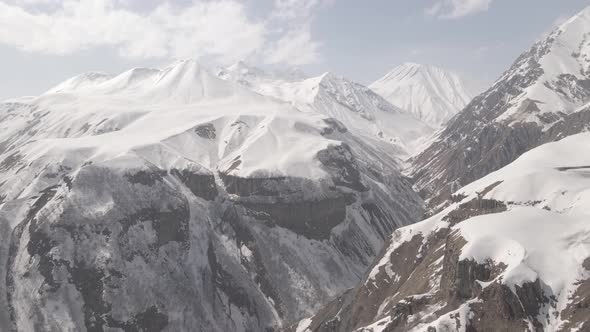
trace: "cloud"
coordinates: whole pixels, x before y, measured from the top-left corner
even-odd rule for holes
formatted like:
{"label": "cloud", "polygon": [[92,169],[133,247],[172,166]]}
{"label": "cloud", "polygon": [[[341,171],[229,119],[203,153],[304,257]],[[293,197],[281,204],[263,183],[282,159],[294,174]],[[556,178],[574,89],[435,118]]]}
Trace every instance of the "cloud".
{"label": "cloud", "polygon": [[310,17],[313,10],[320,4],[321,0],[274,0],[274,8],[273,15],[278,18],[295,19],[306,19]]}
{"label": "cloud", "polygon": [[303,26],[303,27],[288,32],[276,42],[275,46],[269,50],[267,57],[267,62],[272,64],[285,63],[292,65],[300,65],[317,62],[319,59],[319,43],[313,41],[309,26]]}
{"label": "cloud", "polygon": [[313,19],[315,14],[319,8],[331,6],[336,0],[274,0],[274,8],[271,16],[270,21],[274,23],[279,22],[279,24],[273,24],[281,34],[273,45],[265,51],[265,61],[271,64],[284,63],[292,65],[301,65],[320,61],[320,52],[321,44],[313,39],[311,28]]}
{"label": "cloud", "polygon": [[[289,62],[293,57],[298,56],[297,63],[302,64],[317,61],[319,43],[314,40],[309,27],[313,10],[323,1],[319,0],[277,0],[269,17],[256,19],[248,18],[245,1],[231,0],[195,0],[182,7],[160,2],[148,10],[140,12],[134,11],[125,5],[129,0],[20,0],[16,1],[0,0],[0,43],[28,52],[51,54],[68,54],[99,47],[113,47],[125,58],[150,58],[157,57],[180,58],[209,56],[226,63],[240,59],[261,58],[270,55],[270,63]],[[52,5],[48,11],[39,9],[48,4]]]}
{"label": "cloud", "polygon": [[425,10],[425,12],[428,16],[432,16],[443,19],[454,19],[486,11],[488,10],[493,0],[437,0],[433,5]]}

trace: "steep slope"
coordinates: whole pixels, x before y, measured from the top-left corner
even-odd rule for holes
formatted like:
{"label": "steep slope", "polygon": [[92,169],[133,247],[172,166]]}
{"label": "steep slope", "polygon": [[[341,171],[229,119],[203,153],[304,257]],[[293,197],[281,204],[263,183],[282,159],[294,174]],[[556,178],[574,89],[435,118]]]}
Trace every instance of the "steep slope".
{"label": "steep slope", "polygon": [[395,159],[351,134],[340,122],[316,113],[306,113],[216,77],[194,61],[182,61],[164,69],[136,69],[117,76],[98,80],[81,76],[39,97],[0,104],[0,324],[0,330],[147,330],[259,331],[279,327],[311,313],[314,309],[358,281],[393,229],[415,221],[421,213],[421,201],[398,171]]}
{"label": "steep slope", "polygon": [[434,130],[411,115],[403,112],[366,87],[337,75],[326,73],[318,77],[303,79],[298,79],[292,75],[268,75],[259,69],[242,66],[233,66],[219,72],[220,77],[242,84],[264,95],[273,97],[287,102],[305,112],[320,113],[341,121],[350,131],[374,144],[390,149],[390,153],[404,159],[415,152],[421,145],[424,139],[429,137]]}
{"label": "steep slope", "polygon": [[456,74],[437,67],[412,63],[404,63],[391,71],[383,77],[370,85],[369,87],[394,105],[409,112],[417,118],[434,128],[439,128],[466,106],[475,95],[474,89],[466,83]]}
{"label": "steep slope", "polygon": [[590,29],[590,7],[569,20],[518,58],[514,64],[489,90],[478,96],[460,113],[451,120],[430,146],[413,160],[412,176],[425,196],[432,197],[430,206],[434,207],[446,201],[453,191],[506,165],[528,150],[542,143],[570,134],[587,130],[590,117],[586,105],[590,100],[590,39],[588,33]]}
{"label": "steep slope", "polygon": [[462,189],[454,197],[454,203],[442,212],[420,223],[399,229],[393,235],[387,248],[359,285],[328,305],[312,318],[304,320],[297,325],[299,331],[583,331],[589,330],[590,272],[590,154],[584,153],[590,146],[590,133],[583,133],[541,146],[525,154],[513,163]]}

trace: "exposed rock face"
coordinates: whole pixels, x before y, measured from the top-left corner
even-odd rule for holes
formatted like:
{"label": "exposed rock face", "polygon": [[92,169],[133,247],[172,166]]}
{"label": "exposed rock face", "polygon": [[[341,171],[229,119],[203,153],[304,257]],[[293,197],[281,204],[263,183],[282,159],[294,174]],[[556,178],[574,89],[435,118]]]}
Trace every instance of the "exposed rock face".
{"label": "exposed rock face", "polygon": [[[546,39],[537,43],[528,51],[522,54],[508,71],[487,91],[476,97],[454,118],[425,151],[413,158],[413,169],[411,174],[423,196],[429,198],[429,207],[434,208],[448,201],[450,194],[462,187],[510,163],[527,151],[541,144],[587,130],[590,126],[586,105],[590,100],[590,91],[587,56],[590,52],[589,41],[585,32],[590,21],[590,10],[585,10],[559,28]],[[558,63],[567,64],[559,68]]]}
{"label": "exposed rock face", "polygon": [[[386,262],[386,266],[374,266],[373,270],[360,284],[326,306],[311,318],[301,322],[287,330],[294,331],[305,326],[305,331],[440,331],[530,331],[544,331],[548,321],[556,317],[544,317],[547,307],[557,307],[556,297],[540,279],[511,288],[503,283],[502,277],[507,265],[490,260],[483,263],[460,258],[461,252],[467,243],[465,239],[451,229],[443,228],[425,237],[418,234],[408,241],[396,244],[401,235],[394,236],[390,246],[396,246],[395,250],[386,252],[378,264]],[[570,318],[571,326],[580,326],[586,320],[582,318],[585,306],[579,302],[570,304],[561,314]],[[577,293],[583,293],[585,288],[581,285]],[[566,331],[565,325],[561,330]]]}
{"label": "exposed rock face", "polygon": [[210,124],[207,124],[201,125],[195,128],[195,132],[201,137],[209,139],[215,139],[216,137],[216,131],[214,125],[209,123]]}
{"label": "exposed rock face", "polygon": [[560,165],[586,165],[590,159],[579,154],[580,148],[589,144],[590,134],[574,135],[556,143],[544,145],[527,153],[517,161],[456,192],[447,208],[422,222],[396,230],[389,243],[357,286],[347,291],[310,317],[290,327],[287,331],[450,331],[583,331],[588,329],[588,307],[590,264],[587,225],[590,181],[588,166],[565,167]]}
{"label": "exposed rock face", "polygon": [[[456,310],[465,303],[483,296],[481,282],[493,282],[502,270],[502,266],[493,263],[479,264],[474,261],[459,259],[461,248],[467,243],[462,237],[447,227],[425,238],[418,234],[406,242],[400,244],[395,250],[386,252],[383,259],[388,261],[388,267],[382,268],[374,265],[372,274],[366,276],[362,283],[325,307],[313,317],[308,329],[312,331],[353,331],[373,324],[378,321],[377,317],[385,317],[384,321],[376,324],[385,327],[387,331],[406,331]],[[497,316],[509,321],[525,318],[511,313],[505,315],[503,296],[495,299],[485,294],[489,306],[496,306]],[[491,311],[485,311],[487,324],[492,324]],[[482,209],[477,214],[485,214],[487,210]],[[390,246],[394,245],[396,236],[394,236]],[[517,326],[525,327],[521,321]],[[516,304],[520,305],[517,298]]]}
{"label": "exposed rock face", "polygon": [[[322,200],[307,200],[300,196],[299,186],[321,190],[317,183],[299,179],[249,179],[223,178],[224,187],[218,188],[212,175],[197,173],[190,169],[161,170],[150,167],[122,172],[108,164],[91,164],[80,169],[74,177],[59,181],[31,199],[31,206],[13,230],[3,233],[7,251],[2,256],[5,268],[7,317],[3,328],[22,330],[55,330],[68,326],[95,331],[117,328],[128,330],[210,330],[245,329],[264,330],[285,322],[293,321],[353,282],[377,253],[379,242],[369,243],[367,226],[379,238],[384,239],[397,225],[400,214],[377,200],[364,198],[365,192],[381,196],[367,186],[362,193],[338,186]],[[305,282],[305,288],[296,288],[294,282]],[[355,181],[363,182],[357,169]],[[359,166],[348,164],[350,173]],[[334,177],[340,179],[343,175],[335,170]],[[258,190],[273,181],[268,190]],[[2,226],[12,224],[3,217]],[[317,272],[331,277],[324,280]],[[337,287],[327,287],[326,283],[335,283]],[[104,210],[100,210],[104,202],[109,202]],[[346,282],[337,278],[348,275]],[[350,273],[356,264],[358,272]]]}
{"label": "exposed rock face", "polygon": [[[189,278],[173,262],[184,264],[190,247],[189,221],[190,215],[187,199],[159,181],[149,184],[131,181],[127,177],[102,166],[88,166],[81,170],[71,184],[64,183],[46,189],[34,202],[27,215],[12,232],[6,274],[8,302],[14,329],[23,330],[58,330],[66,326],[72,328],[84,326],[88,331],[102,331],[107,326],[138,330],[146,329],[151,325],[162,328],[175,323],[167,317],[172,304],[164,304],[161,298],[162,291],[180,299],[198,295],[186,288]],[[103,213],[92,213],[93,200],[112,199],[113,207]],[[171,280],[184,281],[175,285]],[[178,311],[181,304],[180,300],[176,305]],[[31,293],[39,300],[32,300]],[[139,201],[133,197],[143,197]]]}

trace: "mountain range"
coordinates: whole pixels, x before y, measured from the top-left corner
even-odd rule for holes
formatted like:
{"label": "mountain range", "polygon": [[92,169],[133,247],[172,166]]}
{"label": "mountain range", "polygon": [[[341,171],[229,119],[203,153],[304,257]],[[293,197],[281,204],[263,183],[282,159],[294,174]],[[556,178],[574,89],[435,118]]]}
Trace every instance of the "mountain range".
{"label": "mountain range", "polygon": [[219,71],[218,76],[245,86],[263,95],[275,98],[289,103],[301,111],[313,113],[320,113],[340,121],[354,134],[381,146],[392,149],[392,154],[404,159],[416,153],[424,139],[434,132],[433,128],[408,112],[393,105],[369,88],[338,75],[331,73],[325,73],[317,77],[307,78],[301,75],[282,75],[274,73],[269,73],[257,68],[249,67],[242,62]]}
{"label": "mountain range", "polygon": [[590,331],[589,311],[590,243],[587,238],[590,207],[589,139],[588,86],[590,8],[586,8],[520,56],[511,67],[488,90],[476,97],[436,134],[431,145],[413,159],[410,173],[417,188],[426,199],[427,217],[421,222],[396,230],[361,282],[326,305],[314,315],[291,326],[292,330],[305,331]]}
{"label": "mountain range", "polygon": [[[4,329],[31,330],[56,330],[64,326],[81,327],[94,331],[108,328],[147,329],[154,324],[176,330],[264,330],[312,313],[319,304],[357,283],[394,228],[417,221],[422,212],[422,201],[399,170],[399,157],[353,134],[339,121],[320,112],[300,111],[288,103],[261,95],[237,83],[219,78],[195,61],[180,61],[162,69],[134,69],[113,77],[91,73],[70,79],[38,97],[2,103],[1,198],[2,251],[3,297],[0,324]],[[368,90],[361,90],[371,98],[380,99]],[[398,112],[386,105],[381,112]],[[342,108],[356,116],[357,109]]]}
{"label": "mountain range", "polygon": [[267,70],[241,63],[212,70],[194,60],[180,60],[162,68],[136,68],[117,75],[93,72],[70,78],[39,96],[16,98],[0,104],[0,331],[363,331],[590,331],[590,152],[590,6],[523,53],[489,89],[478,95],[455,74],[435,67],[410,63],[399,66],[368,87],[331,72],[311,78],[297,69]]}

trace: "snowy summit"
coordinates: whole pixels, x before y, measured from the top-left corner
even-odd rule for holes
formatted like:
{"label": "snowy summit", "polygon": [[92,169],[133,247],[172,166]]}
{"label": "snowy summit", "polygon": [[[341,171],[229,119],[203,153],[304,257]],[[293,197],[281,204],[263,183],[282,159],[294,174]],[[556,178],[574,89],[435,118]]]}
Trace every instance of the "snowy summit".
{"label": "snowy summit", "polygon": [[412,114],[434,128],[439,128],[467,105],[470,100],[475,96],[475,89],[467,84],[455,73],[433,66],[410,63],[404,63],[391,71],[383,77],[370,85],[369,87],[382,96],[394,105]]}

